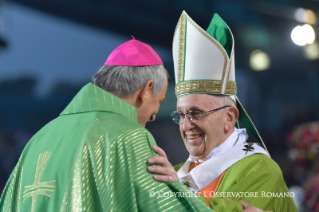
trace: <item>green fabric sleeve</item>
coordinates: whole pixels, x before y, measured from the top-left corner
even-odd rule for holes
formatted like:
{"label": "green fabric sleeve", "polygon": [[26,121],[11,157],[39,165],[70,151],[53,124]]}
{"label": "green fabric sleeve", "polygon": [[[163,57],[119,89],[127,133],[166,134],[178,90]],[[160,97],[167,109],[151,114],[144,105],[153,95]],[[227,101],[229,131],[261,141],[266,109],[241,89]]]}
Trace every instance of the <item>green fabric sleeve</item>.
{"label": "green fabric sleeve", "polygon": [[[228,211],[234,211],[234,205],[238,204],[237,200],[242,200],[249,204],[264,210],[269,210],[274,212],[278,211],[283,212],[292,212],[297,211],[296,207],[291,197],[283,196],[290,194],[288,189],[285,183],[279,166],[271,159],[264,155],[258,154],[254,154],[238,162],[228,169],[220,186],[217,191],[222,196],[221,192],[234,192],[229,194],[229,196],[234,202],[227,203],[225,207],[229,209]],[[222,197],[216,197],[211,199],[212,204],[211,208],[217,211],[220,206],[225,204],[225,199]],[[237,211],[241,211],[239,207]]]}
{"label": "green fabric sleeve", "polygon": [[[224,198],[210,198],[212,199],[208,199],[210,207],[211,208],[215,211],[222,212],[233,212],[242,211],[243,209],[242,205],[239,202],[235,201],[228,200]],[[207,204],[207,200],[206,199],[203,195],[199,195],[199,199],[204,203]]]}

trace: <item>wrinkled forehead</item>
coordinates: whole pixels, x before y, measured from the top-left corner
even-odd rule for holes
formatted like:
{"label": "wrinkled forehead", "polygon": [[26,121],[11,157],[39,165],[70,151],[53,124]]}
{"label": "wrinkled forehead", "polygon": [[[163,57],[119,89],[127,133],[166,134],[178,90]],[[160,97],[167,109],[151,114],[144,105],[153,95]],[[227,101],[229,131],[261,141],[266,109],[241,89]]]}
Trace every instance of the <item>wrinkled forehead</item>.
{"label": "wrinkled forehead", "polygon": [[212,95],[208,94],[196,94],[192,93],[194,94],[190,94],[182,95],[178,96],[177,101],[177,110],[184,111],[195,110],[208,110],[214,107],[219,105],[218,99],[217,101]]}

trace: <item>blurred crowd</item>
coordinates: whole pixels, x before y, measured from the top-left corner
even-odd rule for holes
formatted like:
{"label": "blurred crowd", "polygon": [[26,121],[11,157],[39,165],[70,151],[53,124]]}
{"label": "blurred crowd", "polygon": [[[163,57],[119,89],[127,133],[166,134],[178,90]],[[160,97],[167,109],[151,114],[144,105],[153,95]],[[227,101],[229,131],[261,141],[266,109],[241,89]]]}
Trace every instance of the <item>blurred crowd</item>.
{"label": "blurred crowd", "polygon": [[287,136],[288,154],[289,159],[293,161],[296,167],[293,169],[293,173],[296,180],[296,184],[300,186],[301,190],[299,192],[303,198],[302,208],[306,211],[319,211],[319,122],[314,122],[310,123],[307,123],[296,126]]}

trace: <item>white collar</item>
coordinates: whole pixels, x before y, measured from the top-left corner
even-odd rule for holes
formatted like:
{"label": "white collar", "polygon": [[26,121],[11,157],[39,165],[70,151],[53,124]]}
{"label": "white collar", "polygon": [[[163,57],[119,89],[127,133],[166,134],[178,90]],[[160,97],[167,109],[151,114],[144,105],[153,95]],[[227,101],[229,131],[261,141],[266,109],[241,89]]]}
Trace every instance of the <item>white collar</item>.
{"label": "white collar", "polygon": [[250,149],[248,146],[252,143],[244,143],[248,138],[248,136],[245,129],[235,129],[233,133],[220,145],[217,147],[209,154],[210,158],[206,157],[205,160],[207,161],[198,161],[204,163],[192,169],[191,172],[188,172],[191,163],[193,159],[191,156],[178,171],[177,175],[180,181],[185,184],[187,182],[189,190],[197,192],[203,189],[219,176],[226,170],[238,161],[253,154],[262,154],[269,156],[268,152],[257,144],[253,144]]}
{"label": "white collar", "polygon": [[230,148],[225,151],[223,151],[216,156],[216,155],[199,165],[194,168],[188,173],[190,162],[188,161],[183,165],[177,173],[179,180],[186,185],[186,184],[191,191],[198,192],[205,188],[226,170],[234,164],[240,160],[253,154],[262,154],[269,156],[268,152],[257,144],[253,143],[240,143]]}
{"label": "white collar", "polygon": [[234,130],[232,134],[222,143],[213,149],[206,157],[206,158],[198,160],[194,159],[190,154],[188,160],[188,161],[193,162],[203,162],[211,158],[212,157],[217,155],[238,144],[241,144],[248,140],[248,135],[245,128],[238,129],[234,127]]}

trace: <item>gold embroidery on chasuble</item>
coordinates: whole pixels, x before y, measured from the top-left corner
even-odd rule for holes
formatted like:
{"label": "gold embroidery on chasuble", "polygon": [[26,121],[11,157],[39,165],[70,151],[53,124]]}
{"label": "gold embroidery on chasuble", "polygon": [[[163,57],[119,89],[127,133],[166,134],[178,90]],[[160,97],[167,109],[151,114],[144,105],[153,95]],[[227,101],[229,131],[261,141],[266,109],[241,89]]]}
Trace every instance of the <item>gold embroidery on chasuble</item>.
{"label": "gold embroidery on chasuble", "polygon": [[23,204],[27,198],[32,198],[31,211],[31,212],[35,211],[37,195],[42,195],[50,197],[54,191],[55,185],[55,180],[41,182],[41,178],[45,167],[48,160],[51,154],[50,152],[46,151],[39,155],[33,184],[31,185],[25,186],[25,190],[23,194]]}

